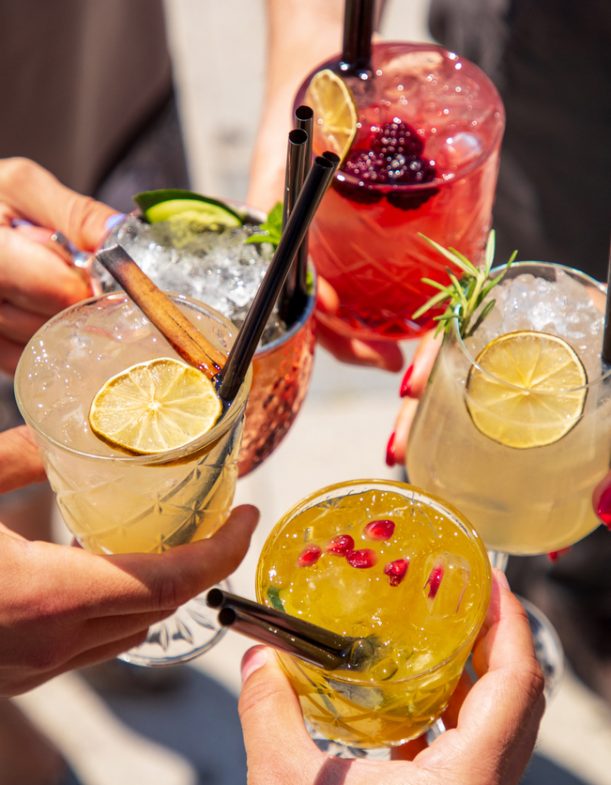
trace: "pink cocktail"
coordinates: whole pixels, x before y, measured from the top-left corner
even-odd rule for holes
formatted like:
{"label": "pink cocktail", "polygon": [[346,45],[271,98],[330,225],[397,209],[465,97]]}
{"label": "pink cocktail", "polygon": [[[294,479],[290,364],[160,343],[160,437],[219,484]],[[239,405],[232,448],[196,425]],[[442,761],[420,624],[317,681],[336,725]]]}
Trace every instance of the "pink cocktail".
{"label": "pink cocktail", "polygon": [[[495,87],[480,69],[454,54],[431,44],[388,43],[373,45],[371,79],[340,74],[333,60],[319,67],[335,70],[352,94],[358,118],[356,135],[317,213],[310,232],[310,252],[319,273],[334,287],[341,305],[336,316],[320,313],[319,318],[344,334],[367,338],[399,339],[416,336],[430,325],[434,311],[415,321],[411,315],[435,292],[420,282],[423,276],[447,283],[448,275],[446,263],[417,234],[422,233],[443,245],[456,248],[475,263],[481,259],[490,225],[504,123],[504,108]],[[328,145],[318,117],[313,142],[317,154]],[[308,102],[307,89],[312,73],[298,94],[297,103]]]}

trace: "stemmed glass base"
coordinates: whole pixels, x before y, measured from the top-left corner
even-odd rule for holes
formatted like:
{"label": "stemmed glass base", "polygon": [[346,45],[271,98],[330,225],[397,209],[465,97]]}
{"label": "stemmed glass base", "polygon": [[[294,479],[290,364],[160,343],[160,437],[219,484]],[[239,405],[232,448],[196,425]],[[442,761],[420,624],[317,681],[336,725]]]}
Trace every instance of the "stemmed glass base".
{"label": "stemmed glass base", "polygon": [[[152,668],[161,668],[187,662],[196,658],[208,651],[225,635],[227,628],[221,627],[217,621],[218,611],[209,608],[206,602],[206,591],[179,607],[176,612],[166,619],[151,626],[146,639],[143,643],[119,655],[119,659],[134,665]],[[229,592],[230,588],[228,581],[224,581],[218,586]]]}

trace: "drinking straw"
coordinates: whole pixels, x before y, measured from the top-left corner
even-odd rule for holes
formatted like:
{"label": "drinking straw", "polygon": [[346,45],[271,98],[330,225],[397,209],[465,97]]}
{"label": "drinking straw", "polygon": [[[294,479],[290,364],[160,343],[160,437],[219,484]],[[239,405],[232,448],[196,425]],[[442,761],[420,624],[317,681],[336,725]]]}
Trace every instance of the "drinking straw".
{"label": "drinking straw", "polygon": [[346,0],[345,5],[342,52],[338,68],[341,72],[363,77],[371,76],[372,71],[371,62],[371,42],[374,24],[375,0]]}
{"label": "drinking straw", "polygon": [[342,667],[346,668],[346,662],[342,656],[319,646],[315,643],[294,635],[259,618],[230,607],[223,607],[218,614],[218,621],[221,626],[230,627],[236,631],[250,638],[286,652],[317,666],[329,670],[335,670]]}
{"label": "drinking straw", "polygon": [[114,245],[109,248],[98,252],[96,258],[122,287],[126,293],[144,313],[177,352],[186,362],[202,371],[211,379],[216,378],[225,362],[226,357],[203,336],[182,312],[153,282],[139,267],[134,260],[121,245]]}
{"label": "drinking straw", "polygon": [[310,623],[299,618],[220,589],[214,588],[207,593],[206,600],[208,605],[213,608],[222,608],[229,607],[236,611],[247,613],[279,628],[291,633],[302,635],[324,648],[334,650],[341,655],[354,645],[356,639],[351,637],[343,636],[326,629]]}
{"label": "drinking straw", "polygon": [[611,286],[611,253],[610,255],[608,273],[604,328],[603,337],[602,359],[606,364],[611,364],[611,296],[610,292]]}
{"label": "drinking straw", "polygon": [[[308,136],[305,130],[295,129],[290,132],[288,136],[283,208],[283,228],[287,223],[305,179],[306,173],[310,166],[308,146]],[[305,299],[305,289],[302,298],[299,291],[299,276],[297,266],[302,249],[305,243],[307,252],[307,240],[304,240],[300,247],[297,257],[289,270],[279,296],[279,314],[288,326],[294,323],[300,315]]]}
{"label": "drinking straw", "polygon": [[[294,309],[297,313],[296,320],[302,312],[306,302],[308,291],[307,273],[308,259],[308,236],[307,234],[299,249],[296,262],[294,266],[296,271],[296,288]],[[298,129],[305,131],[308,136],[305,155],[306,163],[304,171],[304,178],[311,165],[313,131],[314,115],[313,109],[306,105],[300,105],[295,112],[295,120]]]}
{"label": "drinking straw", "polygon": [[319,156],[315,159],[283,232],[282,237],[231,350],[226,363],[220,373],[220,384],[219,393],[224,400],[232,401],[241,385],[260,339],[261,335],[286,276],[291,263],[306,234],[307,230],[325,191],[330,183],[339,162],[338,157],[331,154],[327,157]]}
{"label": "drinking straw", "polygon": [[374,660],[378,652],[377,640],[372,636],[366,638],[341,635],[281,611],[214,587],[208,593],[206,599],[210,607],[222,609],[230,609],[244,619],[248,618],[250,624],[256,626],[258,622],[267,631],[272,628],[288,635],[293,639],[305,642],[309,647],[314,646],[336,657],[341,657],[341,667],[357,670],[361,669]]}

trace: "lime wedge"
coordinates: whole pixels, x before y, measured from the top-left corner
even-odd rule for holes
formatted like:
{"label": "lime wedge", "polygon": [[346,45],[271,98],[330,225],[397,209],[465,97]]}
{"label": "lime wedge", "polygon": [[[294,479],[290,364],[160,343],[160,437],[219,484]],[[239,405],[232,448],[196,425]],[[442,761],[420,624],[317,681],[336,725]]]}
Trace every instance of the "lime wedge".
{"label": "lime wedge", "polygon": [[205,375],[193,367],[172,358],[159,358],[134,365],[107,380],[95,396],[90,408],[89,423],[94,434],[110,444],[136,454],[154,454],[180,447],[202,436],[212,428],[222,414],[222,405],[213,385]]}
{"label": "lime wedge", "polygon": [[155,223],[172,220],[189,213],[189,220],[196,220],[200,227],[213,229],[223,227],[239,227],[244,222],[238,212],[222,202],[187,190],[179,189],[161,189],[142,192],[133,197],[135,202],[141,210],[146,220],[150,223]]}
{"label": "lime wedge", "polygon": [[478,430],[490,438],[507,446],[524,449],[552,444],[567,434],[581,418],[586,398],[587,373],[580,359],[572,347],[563,338],[543,332],[524,330],[504,334],[492,340],[481,350],[469,372],[466,389],[466,403],[470,416]]}

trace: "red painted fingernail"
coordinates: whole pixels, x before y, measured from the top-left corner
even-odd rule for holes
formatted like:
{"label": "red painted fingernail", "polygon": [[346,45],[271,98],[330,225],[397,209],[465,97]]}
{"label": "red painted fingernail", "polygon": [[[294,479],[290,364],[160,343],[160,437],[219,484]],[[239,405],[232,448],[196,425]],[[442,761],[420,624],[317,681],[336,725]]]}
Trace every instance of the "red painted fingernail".
{"label": "red painted fingernail", "polygon": [[596,513],[600,519],[607,527],[611,532],[611,484],[609,484],[602,493],[597,506]]}
{"label": "red painted fingernail", "polygon": [[385,460],[388,467],[394,467],[396,463],[396,458],[394,453],[394,449],[395,437],[397,435],[393,431],[387,443],[386,450],[386,455]]}
{"label": "red painted fingernail", "polygon": [[570,550],[570,546],[565,548],[550,552],[546,555],[551,562],[556,562],[559,558],[565,554]]}
{"label": "red painted fingernail", "polygon": [[401,382],[399,393],[401,397],[411,397],[413,391],[410,382],[411,377],[413,373],[414,367],[413,362],[407,368]]}

